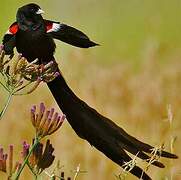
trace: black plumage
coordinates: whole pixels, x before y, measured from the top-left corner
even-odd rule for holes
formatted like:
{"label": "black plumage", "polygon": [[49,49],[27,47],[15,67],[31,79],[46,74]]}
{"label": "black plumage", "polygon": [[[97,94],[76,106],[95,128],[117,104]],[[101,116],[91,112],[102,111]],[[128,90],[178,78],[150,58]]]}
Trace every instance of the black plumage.
{"label": "black plumage", "polygon": [[[88,106],[85,102],[78,98],[68,86],[61,73],[56,79],[55,79],[47,84],[49,88],[60,108],[66,116],[68,121],[79,137],[88,141],[93,146],[102,152],[113,161],[121,166],[126,162],[130,161],[131,157],[125,152],[127,151],[135,155],[144,160],[148,160],[153,147],[136,139],[128,134],[121,128],[112,121],[98,113],[96,110]],[[55,44],[52,38],[58,39],[69,44],[82,48],[86,48],[98,45],[92,41],[82,32],[70,26],[56,22],[43,19],[41,15],[42,11],[38,5],[34,4],[29,4],[19,8],[17,15],[17,21],[11,25],[3,40],[4,48],[7,54],[11,54],[13,52],[13,48],[16,47],[18,52],[22,54],[30,62],[36,58],[40,59],[40,63],[46,63],[54,59],[53,55],[55,50]],[[152,179],[140,168],[136,166],[129,172],[140,178],[141,177],[146,180]],[[177,156],[166,151],[162,151],[160,156],[168,158],[177,158]],[[160,162],[156,161],[152,164],[163,169],[164,165]]]}

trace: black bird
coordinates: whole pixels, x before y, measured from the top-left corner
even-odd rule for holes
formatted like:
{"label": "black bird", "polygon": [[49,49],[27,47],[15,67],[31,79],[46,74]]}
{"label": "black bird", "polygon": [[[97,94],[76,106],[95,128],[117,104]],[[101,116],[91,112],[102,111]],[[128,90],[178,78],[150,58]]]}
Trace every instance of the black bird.
{"label": "black bird", "polygon": [[[47,83],[49,88],[60,108],[66,116],[68,121],[79,137],[86,140],[113,161],[122,167],[123,167],[124,163],[133,159],[125,152],[127,151],[139,157],[140,158],[148,161],[149,155],[152,151],[153,147],[136,139],[136,138],[130,135],[112,121],[98,113],[97,111],[90,107],[83,101],[77,97],[69,87],[63,77],[61,73],[58,77],[51,82]],[[30,62],[36,58],[40,59],[40,63],[46,63],[50,61],[55,60],[53,56],[55,49],[55,44],[52,38],[58,39],[69,44],[82,48],[87,48],[98,45],[89,39],[85,34],[78,30],[67,25],[52,21],[43,19],[41,15],[43,12],[37,4],[28,4],[18,9],[16,18],[16,22],[12,24],[3,39],[3,43],[6,54],[13,54],[13,48],[16,47],[18,52],[21,53]],[[141,176],[143,180],[149,180],[151,179],[142,169],[135,165],[129,172],[140,178]],[[177,156],[163,150],[160,155],[167,158],[178,158]],[[162,163],[154,160],[153,165],[161,168],[165,167]],[[58,68],[57,71],[61,72]]]}

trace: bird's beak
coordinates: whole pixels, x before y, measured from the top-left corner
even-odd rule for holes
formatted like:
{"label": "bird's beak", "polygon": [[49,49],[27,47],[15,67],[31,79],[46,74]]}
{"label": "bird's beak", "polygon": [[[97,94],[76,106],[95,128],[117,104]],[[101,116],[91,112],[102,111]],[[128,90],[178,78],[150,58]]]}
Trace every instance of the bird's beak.
{"label": "bird's beak", "polygon": [[37,9],[39,10],[35,13],[38,14],[43,14],[45,12],[41,9]]}

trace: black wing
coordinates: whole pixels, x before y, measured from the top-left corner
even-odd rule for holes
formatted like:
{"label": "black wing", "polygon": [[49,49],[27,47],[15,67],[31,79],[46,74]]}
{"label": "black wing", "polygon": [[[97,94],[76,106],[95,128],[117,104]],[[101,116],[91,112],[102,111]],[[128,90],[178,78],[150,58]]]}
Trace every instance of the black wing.
{"label": "black wing", "polygon": [[5,54],[9,55],[12,54],[13,54],[13,50],[16,45],[16,38],[15,36],[18,31],[18,29],[19,29],[17,24],[15,21],[9,28],[7,32],[5,34],[2,41],[4,47],[3,48],[5,52]]}
{"label": "black wing", "polygon": [[4,45],[3,50],[4,50],[6,55],[9,55],[14,54],[13,50],[16,45],[16,40],[15,35],[13,35],[5,34],[3,38],[3,42],[2,40],[3,44],[3,47]]}
{"label": "black wing", "polygon": [[50,20],[45,20],[45,24],[47,29],[47,33],[51,34],[53,38],[60,40],[64,42],[72,45],[78,47],[83,48],[87,48],[92,47],[98,45],[98,44],[90,40],[88,36],[79,30],[76,29],[72,27],[65,24],[62,24],[58,22],[48,21]]}

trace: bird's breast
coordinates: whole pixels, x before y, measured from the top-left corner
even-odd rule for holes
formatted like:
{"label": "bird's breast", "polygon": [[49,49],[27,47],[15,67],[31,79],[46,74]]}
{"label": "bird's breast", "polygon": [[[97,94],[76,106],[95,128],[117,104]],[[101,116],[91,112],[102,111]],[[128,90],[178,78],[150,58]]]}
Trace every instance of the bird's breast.
{"label": "bird's breast", "polygon": [[49,61],[53,56],[55,49],[55,44],[51,36],[45,33],[47,32],[35,31],[20,31],[17,33],[16,40],[17,51],[20,53],[30,61],[31,61],[37,58],[42,59],[46,59],[46,61]]}

